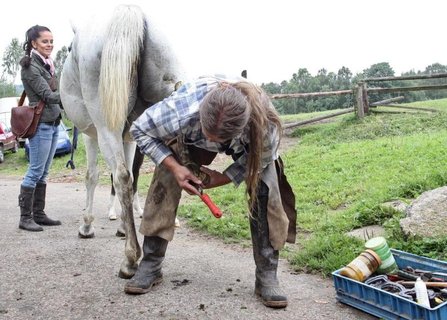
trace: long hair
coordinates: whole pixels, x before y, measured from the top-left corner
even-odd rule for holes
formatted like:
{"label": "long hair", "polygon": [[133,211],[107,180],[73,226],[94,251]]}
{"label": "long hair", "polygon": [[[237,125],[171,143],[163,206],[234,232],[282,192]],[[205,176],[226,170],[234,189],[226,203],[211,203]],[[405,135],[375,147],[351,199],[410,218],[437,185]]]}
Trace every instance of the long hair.
{"label": "long hair", "polygon": [[27,30],[25,34],[25,41],[23,44],[23,50],[25,51],[25,55],[20,61],[20,65],[25,68],[29,67],[31,63],[31,50],[33,49],[32,42],[32,41],[36,41],[40,36],[41,32],[42,32],[46,31],[51,32],[51,30],[45,26],[35,25]]}
{"label": "long hair", "polygon": [[249,149],[247,163],[246,188],[246,192],[250,200],[250,209],[255,202],[257,190],[261,175],[261,163],[265,139],[270,139],[268,136],[271,131],[270,126],[276,127],[276,132],[280,138],[282,134],[282,125],[279,116],[266,93],[259,87],[247,81],[242,81],[231,84],[224,82],[207,94],[201,104],[200,111],[201,124],[204,130],[223,140],[229,140],[244,132],[248,126],[249,134]]}

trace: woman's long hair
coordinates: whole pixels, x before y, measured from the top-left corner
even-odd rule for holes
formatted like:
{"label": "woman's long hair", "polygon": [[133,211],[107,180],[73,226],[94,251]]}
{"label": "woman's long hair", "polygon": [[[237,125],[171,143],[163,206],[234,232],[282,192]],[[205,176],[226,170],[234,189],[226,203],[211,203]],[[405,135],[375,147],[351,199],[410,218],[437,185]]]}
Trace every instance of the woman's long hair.
{"label": "woman's long hair", "polygon": [[241,81],[232,84],[223,82],[216,88],[206,95],[201,105],[200,112],[201,124],[204,130],[223,140],[229,140],[244,132],[248,126],[249,134],[249,149],[247,163],[246,192],[250,200],[250,209],[255,202],[256,196],[262,170],[261,165],[264,141],[266,139],[271,139],[268,135],[270,126],[276,127],[276,132],[280,139],[283,131],[281,121],[267,94],[259,87],[247,81]]}

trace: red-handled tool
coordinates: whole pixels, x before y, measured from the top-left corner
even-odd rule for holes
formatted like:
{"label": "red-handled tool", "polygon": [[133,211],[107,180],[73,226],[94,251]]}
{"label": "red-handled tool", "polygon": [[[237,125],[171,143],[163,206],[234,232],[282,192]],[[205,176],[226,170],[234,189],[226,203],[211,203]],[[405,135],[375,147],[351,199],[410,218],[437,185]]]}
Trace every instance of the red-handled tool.
{"label": "red-handled tool", "polygon": [[197,188],[200,193],[200,197],[203,202],[207,205],[213,215],[217,218],[221,218],[222,216],[222,212],[217,206],[211,199],[208,194],[203,193],[203,190],[200,186]]}

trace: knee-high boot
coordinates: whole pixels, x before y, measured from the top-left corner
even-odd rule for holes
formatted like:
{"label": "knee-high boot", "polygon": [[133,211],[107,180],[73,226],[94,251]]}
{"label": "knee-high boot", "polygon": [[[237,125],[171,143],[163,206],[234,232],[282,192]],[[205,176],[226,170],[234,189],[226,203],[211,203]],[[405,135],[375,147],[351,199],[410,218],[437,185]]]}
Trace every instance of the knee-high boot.
{"label": "knee-high boot", "polygon": [[19,228],[30,231],[43,231],[43,228],[39,225],[34,222],[32,215],[32,207],[34,191],[35,189],[33,188],[21,186],[20,193],[18,198],[20,209],[21,215],[20,217]]}
{"label": "knee-high boot", "polygon": [[279,251],[274,249],[271,244],[269,238],[269,230],[267,217],[268,187],[261,181],[258,188],[257,199],[252,211],[252,216],[250,219],[250,227],[252,239],[254,259],[256,266],[256,272],[255,293],[261,298],[264,305],[274,308],[282,308],[286,307],[288,302],[287,297],[280,288],[277,276],[277,271],[279,255]]}
{"label": "knee-high boot", "polygon": [[46,190],[46,184],[41,183],[37,183],[34,194],[33,209],[33,217],[35,222],[40,225],[50,226],[61,225],[61,222],[58,220],[54,220],[50,218],[45,214],[44,210],[45,206]]}
{"label": "knee-high boot", "polygon": [[153,286],[162,282],[162,272],[161,268],[165,255],[168,243],[168,241],[162,238],[154,236],[144,236],[143,249],[143,257],[135,274],[126,284],[124,290],[126,293],[135,294],[143,294],[149,292],[152,287]]}

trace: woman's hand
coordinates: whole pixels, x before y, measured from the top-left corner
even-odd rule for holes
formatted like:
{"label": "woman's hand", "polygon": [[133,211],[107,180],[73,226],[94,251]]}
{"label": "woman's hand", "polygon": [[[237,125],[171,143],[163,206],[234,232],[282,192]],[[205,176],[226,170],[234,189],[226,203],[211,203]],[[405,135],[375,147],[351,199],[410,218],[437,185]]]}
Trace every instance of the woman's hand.
{"label": "woman's hand", "polygon": [[205,184],[203,184],[203,189],[208,189],[217,187],[230,183],[231,181],[228,176],[217,171],[209,169],[209,168],[202,166],[201,165],[200,170],[209,176],[209,182]]}

